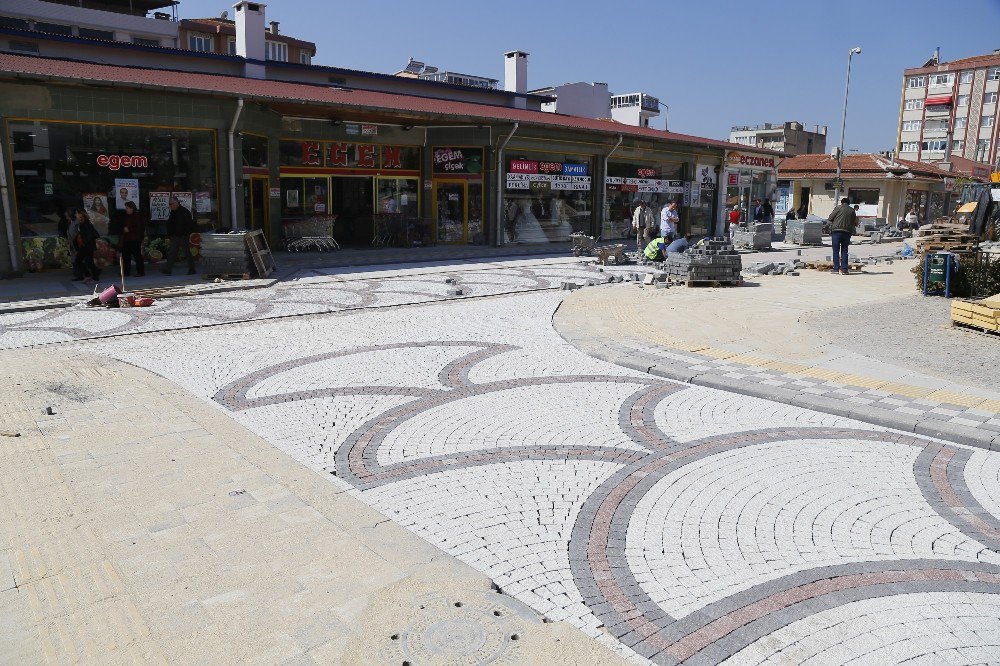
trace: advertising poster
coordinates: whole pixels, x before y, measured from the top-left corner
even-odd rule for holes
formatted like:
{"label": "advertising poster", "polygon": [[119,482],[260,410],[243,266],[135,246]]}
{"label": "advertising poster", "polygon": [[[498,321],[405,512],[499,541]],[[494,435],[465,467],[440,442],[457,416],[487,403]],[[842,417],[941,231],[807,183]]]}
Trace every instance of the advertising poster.
{"label": "advertising poster", "polygon": [[715,189],[717,185],[717,175],[716,171],[717,167],[713,165],[697,164],[697,181],[700,185],[700,189]]}
{"label": "advertising poster", "polygon": [[109,213],[107,205],[108,198],[106,193],[85,193],[83,196],[83,207],[94,226],[102,236],[107,235],[109,224]]}
{"label": "advertising poster", "polygon": [[299,194],[298,190],[290,189],[286,191],[287,206],[290,208],[295,208],[299,206]]}
{"label": "advertising poster", "polygon": [[172,192],[170,195],[178,200],[179,204],[191,212],[194,212],[193,205],[193,192]]}
{"label": "advertising poster", "polygon": [[124,210],[126,201],[131,201],[135,203],[138,208],[139,204],[139,185],[137,179],[115,179],[115,185],[114,189],[115,195],[116,209],[120,210]]}
{"label": "advertising poster", "polygon": [[204,191],[195,192],[195,212],[200,213],[210,213],[212,210],[212,204],[210,192]]}
{"label": "advertising poster", "polygon": [[791,188],[789,182],[779,183],[776,192],[777,199],[774,204],[775,216],[783,216],[787,213],[791,203]]}
{"label": "advertising poster", "polygon": [[151,192],[149,195],[149,212],[151,221],[166,221],[169,217],[169,202],[170,192]]}

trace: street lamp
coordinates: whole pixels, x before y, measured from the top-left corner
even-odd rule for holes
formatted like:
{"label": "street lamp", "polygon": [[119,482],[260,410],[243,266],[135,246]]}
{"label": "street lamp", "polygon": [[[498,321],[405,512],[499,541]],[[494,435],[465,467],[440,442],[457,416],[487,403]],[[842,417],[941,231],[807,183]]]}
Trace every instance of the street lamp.
{"label": "street lamp", "polygon": [[835,186],[835,197],[834,206],[839,205],[840,196],[842,164],[843,153],[849,92],[851,65],[852,59],[855,54],[860,55],[862,51],[861,47],[854,47],[850,50],[848,60],[843,111],[842,120],[842,124],[839,150],[837,156],[837,166]]}

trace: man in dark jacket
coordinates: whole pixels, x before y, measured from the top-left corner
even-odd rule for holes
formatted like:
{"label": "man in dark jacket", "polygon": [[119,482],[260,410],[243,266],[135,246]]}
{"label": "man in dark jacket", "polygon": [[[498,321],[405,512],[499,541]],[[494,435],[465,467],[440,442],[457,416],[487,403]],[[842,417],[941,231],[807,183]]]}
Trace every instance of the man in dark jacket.
{"label": "man in dark jacket", "polygon": [[121,221],[121,238],[119,250],[122,254],[124,275],[131,276],[131,265],[134,261],[138,277],[144,276],[145,270],[141,249],[145,233],[145,220],[133,201],[126,201],[125,206],[125,214]]}
{"label": "man in dark jacket", "polygon": [[178,199],[171,197],[169,201],[170,213],[167,222],[167,233],[169,240],[168,256],[166,265],[162,272],[167,275],[171,275],[173,266],[181,253],[186,255],[188,266],[188,276],[196,273],[194,257],[190,253],[190,234],[197,230],[190,211],[181,205]]}
{"label": "man in dark jacket", "polygon": [[858,224],[857,211],[850,205],[848,197],[843,197],[839,205],[833,210],[828,219],[830,223],[832,246],[832,273],[849,274],[848,264],[850,239]]}

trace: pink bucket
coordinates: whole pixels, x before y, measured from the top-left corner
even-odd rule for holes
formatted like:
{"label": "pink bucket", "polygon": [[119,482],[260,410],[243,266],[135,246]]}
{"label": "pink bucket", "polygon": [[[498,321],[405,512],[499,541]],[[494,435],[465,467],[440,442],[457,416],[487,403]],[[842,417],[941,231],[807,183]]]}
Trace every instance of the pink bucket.
{"label": "pink bucket", "polygon": [[112,285],[100,293],[98,297],[99,302],[103,305],[106,305],[114,299],[116,299],[119,293],[119,289],[116,285]]}

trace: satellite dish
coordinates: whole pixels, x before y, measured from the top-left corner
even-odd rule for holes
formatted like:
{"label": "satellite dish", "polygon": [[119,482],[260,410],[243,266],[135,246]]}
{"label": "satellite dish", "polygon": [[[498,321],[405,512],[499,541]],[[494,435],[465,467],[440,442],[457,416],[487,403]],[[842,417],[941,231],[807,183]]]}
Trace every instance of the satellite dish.
{"label": "satellite dish", "polygon": [[220,16],[220,19],[223,20],[228,20],[228,11],[223,11]]}

